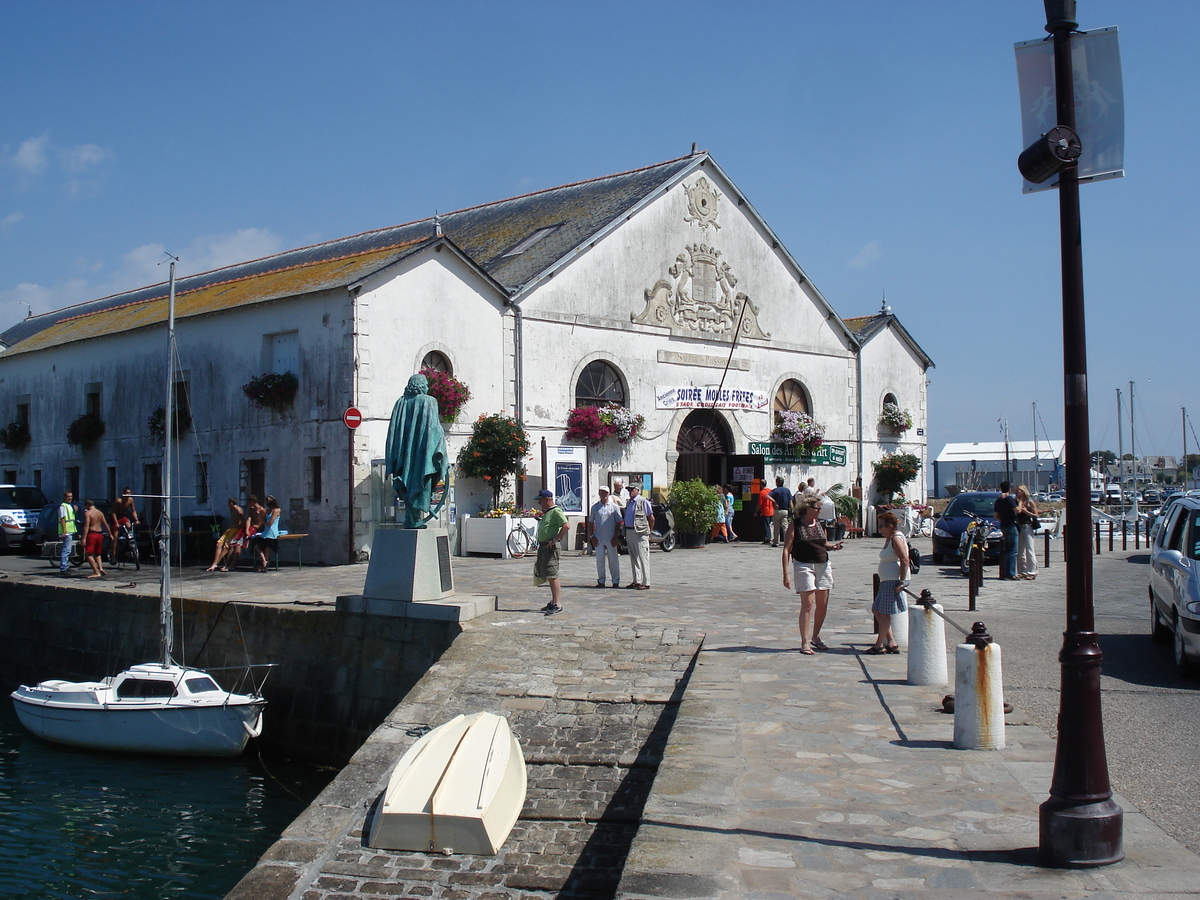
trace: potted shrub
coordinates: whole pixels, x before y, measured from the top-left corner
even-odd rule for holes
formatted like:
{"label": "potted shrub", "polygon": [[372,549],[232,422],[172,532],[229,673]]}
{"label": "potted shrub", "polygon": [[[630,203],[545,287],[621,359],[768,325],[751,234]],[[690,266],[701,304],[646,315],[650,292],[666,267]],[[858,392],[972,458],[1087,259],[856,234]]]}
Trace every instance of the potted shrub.
{"label": "potted shrub", "polygon": [[679,534],[679,543],[685,548],[696,548],[704,546],[705,537],[716,523],[720,499],[717,493],[700,479],[694,479],[687,481],[675,481],[669,489],[669,505],[674,518],[674,528]]}
{"label": "potted shrub", "polygon": [[[857,522],[861,508],[861,500],[845,492],[843,483],[835,483],[825,493],[834,505],[835,513],[838,518],[848,518],[852,524]],[[842,540],[845,536],[845,525],[839,522],[833,526],[830,541]]]}
{"label": "potted shrub", "polygon": [[492,491],[492,508],[498,505],[501,492],[506,485],[508,477],[519,471],[523,460],[529,449],[529,437],[518,421],[502,413],[481,415],[473,425],[471,438],[460,451],[457,460],[458,469],[465,478],[481,478],[488,483]]}
{"label": "potted shrub", "polygon": [[31,434],[27,425],[19,421],[14,421],[4,428],[0,428],[0,441],[6,450],[15,451],[23,450],[31,441]]}
{"label": "potted shrub", "polygon": [[252,378],[241,388],[247,397],[255,406],[280,412],[291,407],[298,389],[298,379],[294,373],[287,371],[283,373],[266,373]]}
{"label": "potted shrub", "polygon": [[67,429],[67,443],[87,448],[105,434],[106,427],[104,422],[99,415],[92,413],[85,413],[76,418]]}
{"label": "potted shrub", "polygon": [[428,393],[438,401],[440,421],[444,424],[453,424],[462,408],[471,397],[471,393],[467,385],[448,373],[428,367],[419,369],[419,374],[424,375],[428,383]]}
{"label": "potted shrub", "polygon": [[899,491],[916,477],[920,467],[920,459],[916,455],[908,453],[894,453],[885,456],[873,464],[876,488],[880,494],[890,496]]}

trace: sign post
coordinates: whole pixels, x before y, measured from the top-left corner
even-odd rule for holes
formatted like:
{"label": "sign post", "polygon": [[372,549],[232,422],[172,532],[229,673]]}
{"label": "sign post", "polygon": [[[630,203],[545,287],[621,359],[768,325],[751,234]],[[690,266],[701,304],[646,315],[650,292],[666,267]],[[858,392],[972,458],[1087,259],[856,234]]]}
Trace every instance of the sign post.
{"label": "sign post", "polygon": [[362,413],[355,407],[351,406],[344,411],[342,419],[348,430],[348,512],[348,556],[349,562],[354,563],[354,514],[354,436],[356,428],[362,423]]}

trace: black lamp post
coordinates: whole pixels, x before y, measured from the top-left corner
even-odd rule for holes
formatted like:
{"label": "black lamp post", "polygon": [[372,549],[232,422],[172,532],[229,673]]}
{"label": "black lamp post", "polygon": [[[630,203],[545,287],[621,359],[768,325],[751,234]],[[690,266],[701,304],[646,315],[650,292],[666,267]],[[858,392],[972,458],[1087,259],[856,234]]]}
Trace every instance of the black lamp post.
{"label": "black lamp post", "polygon": [[1046,30],[1053,36],[1058,127],[1023,152],[1019,166],[1028,179],[1031,172],[1042,181],[1059,171],[1064,363],[1064,405],[1067,529],[1065,534],[1067,626],[1060,656],[1061,684],[1056,755],[1049,798],[1040,806],[1039,853],[1044,863],[1057,866],[1088,867],[1110,864],[1123,859],[1123,811],[1112,799],[1104,742],[1100,690],[1101,653],[1094,627],[1090,535],[1085,523],[1090,523],[1089,431],[1085,324],[1077,161],[1080,147],[1076,134],[1071,38],[1076,27],[1075,0],[1044,0],[1047,18]]}

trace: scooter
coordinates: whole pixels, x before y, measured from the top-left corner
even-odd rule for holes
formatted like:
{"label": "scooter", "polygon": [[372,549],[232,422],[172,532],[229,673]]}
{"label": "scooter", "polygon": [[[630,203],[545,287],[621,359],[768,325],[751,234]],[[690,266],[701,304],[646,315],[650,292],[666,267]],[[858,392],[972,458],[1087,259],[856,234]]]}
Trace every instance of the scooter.
{"label": "scooter", "polygon": [[[677,539],[674,524],[674,517],[668,505],[652,504],[652,509],[654,517],[654,525],[649,536],[650,547],[658,546],[663,552],[670,552],[675,548]],[[618,553],[628,554],[628,546],[624,528],[618,533]]]}

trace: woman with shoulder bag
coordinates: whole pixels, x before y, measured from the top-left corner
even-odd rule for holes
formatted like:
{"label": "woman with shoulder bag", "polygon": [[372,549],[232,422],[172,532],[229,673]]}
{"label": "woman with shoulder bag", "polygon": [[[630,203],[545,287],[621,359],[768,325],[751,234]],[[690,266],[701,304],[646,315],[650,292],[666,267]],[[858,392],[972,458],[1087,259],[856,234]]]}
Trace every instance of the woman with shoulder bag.
{"label": "woman with shoulder bag", "polygon": [[1032,498],[1027,486],[1022,484],[1016,487],[1018,538],[1017,577],[1022,580],[1035,580],[1037,572],[1037,562],[1034,544],[1034,532],[1038,525],[1039,508]]}

